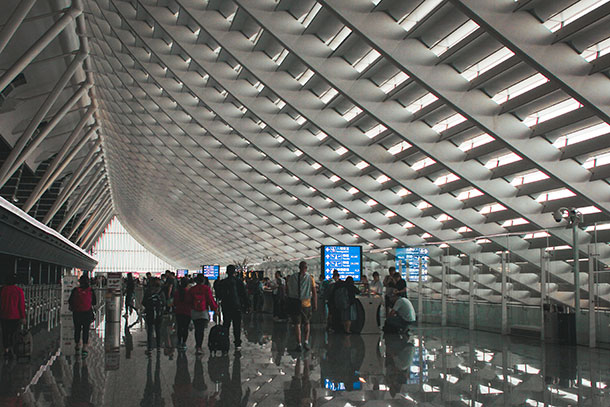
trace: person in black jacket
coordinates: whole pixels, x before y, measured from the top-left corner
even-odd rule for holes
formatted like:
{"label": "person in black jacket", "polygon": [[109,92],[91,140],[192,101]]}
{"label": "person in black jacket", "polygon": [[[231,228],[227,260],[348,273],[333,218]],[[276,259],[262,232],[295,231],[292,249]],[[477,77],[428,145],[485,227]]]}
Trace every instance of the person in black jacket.
{"label": "person in black jacket", "polygon": [[240,350],[241,346],[241,328],[242,312],[248,310],[250,306],[246,290],[243,283],[236,275],[236,269],[234,265],[227,265],[227,278],[217,282],[215,289],[217,298],[221,306],[223,318],[223,325],[228,328],[233,324],[235,350]]}

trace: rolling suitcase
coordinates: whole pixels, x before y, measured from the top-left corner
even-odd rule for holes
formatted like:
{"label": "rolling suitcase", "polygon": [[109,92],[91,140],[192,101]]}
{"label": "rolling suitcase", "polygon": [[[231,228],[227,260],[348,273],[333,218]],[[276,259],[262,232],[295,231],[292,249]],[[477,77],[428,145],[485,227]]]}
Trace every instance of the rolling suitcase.
{"label": "rolling suitcase", "polygon": [[208,347],[211,353],[217,352],[228,353],[230,344],[229,337],[229,328],[217,324],[213,326],[210,330],[208,338]]}

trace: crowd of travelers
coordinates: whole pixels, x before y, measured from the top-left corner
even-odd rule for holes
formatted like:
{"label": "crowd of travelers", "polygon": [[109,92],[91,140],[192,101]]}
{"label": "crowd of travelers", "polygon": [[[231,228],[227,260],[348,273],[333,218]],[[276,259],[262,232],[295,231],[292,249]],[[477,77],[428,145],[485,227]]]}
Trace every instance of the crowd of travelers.
{"label": "crowd of travelers", "polygon": [[[235,350],[239,351],[241,347],[241,327],[244,314],[262,312],[266,292],[272,296],[272,315],[275,322],[289,322],[293,325],[296,342],[295,351],[310,350],[311,317],[320,305],[327,331],[353,334],[352,323],[358,318],[357,295],[378,295],[384,298],[386,319],[384,331],[388,333],[407,331],[409,325],[415,321],[414,307],[407,298],[407,282],[390,266],[388,275],[381,282],[379,272],[372,273],[372,281],[365,274],[357,286],[351,276],[343,280],[335,269],[330,280],[323,273],[317,282],[304,261],[298,264],[298,271],[285,277],[277,270],[272,279],[253,273],[247,277],[232,265],[227,266],[226,278],[214,281],[213,288],[208,278],[201,274],[189,275],[177,278],[176,274],[168,270],[158,278],[148,273],[144,279],[135,278],[129,272],[124,280],[124,301],[125,317],[129,318],[134,313],[146,324],[147,338],[146,354],[150,355],[155,349],[160,352],[162,347],[161,324],[167,319],[175,331],[177,340],[175,346],[181,353],[186,350],[189,332],[194,330],[195,354],[203,354],[205,332],[211,320],[225,328],[227,338],[229,328],[233,326],[233,339]],[[78,279],[79,285],[70,293],[69,306],[73,314],[75,349],[86,357],[89,339],[89,328],[94,319],[94,309],[97,299],[92,286],[104,284],[104,280],[99,277],[91,280],[84,274]],[[8,275],[0,291],[0,318],[5,359],[12,356],[15,334],[25,322],[25,304],[23,290],[16,285],[16,276]]]}

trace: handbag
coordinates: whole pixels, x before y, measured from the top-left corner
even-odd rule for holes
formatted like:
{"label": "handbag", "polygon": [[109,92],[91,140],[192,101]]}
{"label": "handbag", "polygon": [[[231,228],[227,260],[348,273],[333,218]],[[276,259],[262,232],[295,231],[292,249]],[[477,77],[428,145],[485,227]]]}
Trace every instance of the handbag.
{"label": "handbag", "polygon": [[286,300],[286,308],[288,315],[295,316],[300,314],[302,309],[302,303],[300,297],[301,292],[300,281],[300,274],[299,272],[298,279],[298,298],[287,297]]}

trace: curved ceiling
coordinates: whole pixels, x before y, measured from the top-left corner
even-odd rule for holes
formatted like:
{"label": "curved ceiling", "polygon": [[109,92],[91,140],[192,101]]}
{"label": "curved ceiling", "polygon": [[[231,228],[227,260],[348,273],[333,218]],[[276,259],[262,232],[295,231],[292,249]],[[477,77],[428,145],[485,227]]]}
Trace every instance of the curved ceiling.
{"label": "curved ceiling", "polygon": [[[104,167],[112,200],[111,211],[137,239],[166,260],[189,267],[206,262],[222,264],[244,258],[256,261],[297,259],[317,255],[320,244],[359,244],[371,250],[445,242],[430,246],[433,254],[477,254],[480,262],[494,268],[500,262],[499,251],[509,250],[524,269],[540,260],[539,247],[571,245],[571,231],[557,227],[551,213],[561,207],[578,208],[585,218],[579,242],[609,241],[595,222],[610,221],[610,100],[610,3],[604,1],[476,0],[209,0],[85,0],[81,38],[87,39],[90,50],[86,72],[92,74],[96,124],[101,134]],[[601,260],[610,258],[607,245],[600,248]],[[569,268],[566,258],[558,257],[558,267]]]}

